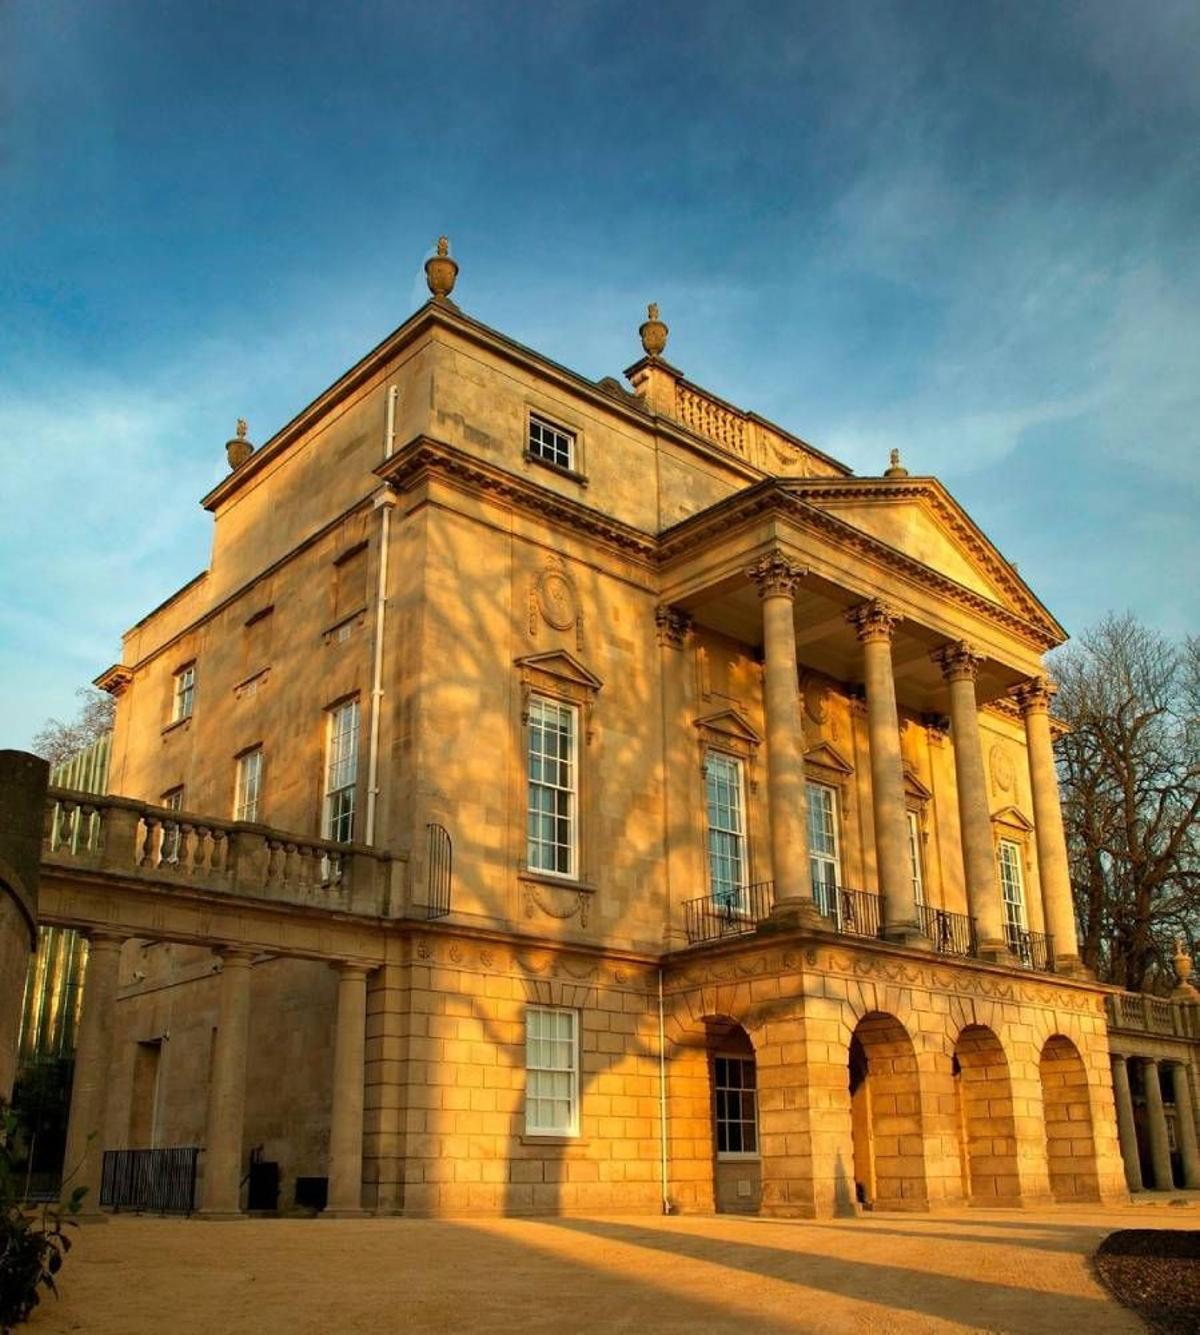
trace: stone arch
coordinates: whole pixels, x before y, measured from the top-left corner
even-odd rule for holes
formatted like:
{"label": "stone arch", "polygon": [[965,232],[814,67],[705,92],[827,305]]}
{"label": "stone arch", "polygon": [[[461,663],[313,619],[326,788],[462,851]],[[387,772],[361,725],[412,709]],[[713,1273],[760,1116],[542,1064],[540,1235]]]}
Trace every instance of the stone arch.
{"label": "stone arch", "polygon": [[908,1031],[893,1014],[877,1011],[864,1015],[855,1027],[849,1047],[849,1074],[855,1191],[862,1204],[891,1209],[927,1209],[928,1195],[924,1157],[924,1134],[917,1054]]}
{"label": "stone arch", "polygon": [[962,1028],[954,1047],[954,1069],[964,1194],[973,1205],[1008,1206],[1019,1204],[1021,1195],[1012,1086],[1007,1058],[996,1032],[986,1025],[974,1023]]}
{"label": "stone arch", "polygon": [[1099,1200],[1097,1162],[1087,1072],[1076,1044],[1062,1033],[1055,1033],[1048,1038],[1040,1052],[1039,1069],[1043,1098],[1047,1159],[1051,1192],[1057,1202]]}

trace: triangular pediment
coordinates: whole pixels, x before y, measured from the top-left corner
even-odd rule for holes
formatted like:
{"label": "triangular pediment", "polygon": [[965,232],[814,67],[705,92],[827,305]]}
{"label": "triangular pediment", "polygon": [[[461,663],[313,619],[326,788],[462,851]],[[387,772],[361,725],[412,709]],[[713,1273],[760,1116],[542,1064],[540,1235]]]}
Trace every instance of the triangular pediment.
{"label": "triangular pediment", "polygon": [[834,746],[827,742],[822,742],[805,752],[805,763],[817,766],[848,776],[853,773],[853,767],[847,759]]}
{"label": "triangular pediment", "polygon": [[528,674],[540,673],[594,691],[599,690],[604,683],[592,673],[576,658],[564,650],[558,650],[523,657],[516,660],[516,665]]}
{"label": "triangular pediment", "polygon": [[695,727],[711,733],[721,734],[755,746],[759,745],[762,740],[761,736],[737,710],[728,709],[693,720]]}
{"label": "triangular pediment", "polygon": [[790,483],[788,489],[808,503],[1014,613],[1050,628],[1061,629],[1015,570],[936,478],[861,479]]}
{"label": "triangular pediment", "polygon": [[1008,806],[993,813],[991,819],[994,824],[1018,829],[1027,834],[1035,829],[1033,824],[1016,806]]}
{"label": "triangular pediment", "polygon": [[932,791],[919,779],[911,766],[905,764],[903,768],[904,783],[906,794],[922,802],[929,802],[932,798]]}

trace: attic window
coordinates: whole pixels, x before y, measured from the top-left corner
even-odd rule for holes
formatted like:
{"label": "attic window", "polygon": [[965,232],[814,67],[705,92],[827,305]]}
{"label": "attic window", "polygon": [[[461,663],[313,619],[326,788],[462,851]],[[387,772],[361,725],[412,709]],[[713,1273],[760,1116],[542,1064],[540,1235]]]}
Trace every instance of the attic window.
{"label": "attic window", "polygon": [[529,420],[528,454],[533,459],[567,471],[575,471],[575,433],[551,423],[531,413]]}

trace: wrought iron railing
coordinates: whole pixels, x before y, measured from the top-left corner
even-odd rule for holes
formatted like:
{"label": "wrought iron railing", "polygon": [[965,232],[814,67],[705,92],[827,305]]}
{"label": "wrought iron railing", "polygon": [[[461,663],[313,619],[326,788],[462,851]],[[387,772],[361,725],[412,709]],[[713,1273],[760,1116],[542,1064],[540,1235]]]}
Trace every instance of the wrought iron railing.
{"label": "wrought iron railing", "polygon": [[1053,936],[1049,934],[1031,932],[1006,923],[1005,930],[1007,944],[1020,967],[1042,972],[1054,972]]}
{"label": "wrought iron railing", "polygon": [[773,882],[765,881],[725,892],[710,893],[684,903],[685,929],[689,945],[754,932],[760,922],[770,915],[773,898]]}
{"label": "wrought iron railing", "polygon": [[818,907],[822,913],[829,917],[839,933],[863,937],[878,938],[881,934],[882,919],[881,912],[881,895],[844,887],[833,889],[819,887],[814,896]]}
{"label": "wrought iron railing", "polygon": [[935,951],[941,954],[966,957],[974,957],[977,953],[977,939],[974,921],[970,916],[923,904],[918,906],[918,915],[923,934],[932,941]]}
{"label": "wrought iron railing", "polygon": [[452,842],[448,831],[438,823],[428,823],[427,828],[427,891],[426,914],[428,921],[447,916],[450,911],[452,870]]}
{"label": "wrought iron railing", "polygon": [[190,1214],[195,1208],[197,1166],[200,1149],[196,1147],[108,1150],[103,1154],[100,1205],[117,1210],[125,1209],[143,1212]]}

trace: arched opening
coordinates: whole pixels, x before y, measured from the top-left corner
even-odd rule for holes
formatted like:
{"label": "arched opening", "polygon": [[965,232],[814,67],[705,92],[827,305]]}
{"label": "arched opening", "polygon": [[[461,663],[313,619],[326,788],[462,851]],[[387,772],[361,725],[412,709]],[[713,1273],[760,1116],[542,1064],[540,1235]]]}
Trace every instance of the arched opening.
{"label": "arched opening", "polygon": [[926,1209],[927,1203],[921,1104],[916,1054],[907,1032],[894,1016],[873,1012],[858,1022],[850,1043],[849,1064],[855,1186],[857,1200],[868,1208],[897,1209]]}
{"label": "arched opening", "polygon": [[1048,1166],[1051,1191],[1056,1202],[1099,1200],[1097,1167],[1086,1069],[1075,1045],[1063,1035],[1052,1035],[1042,1049],[1039,1065],[1043,1096]]}
{"label": "arched opening", "polygon": [[1007,1059],[995,1033],[983,1025],[970,1025],[962,1030],[955,1047],[954,1064],[964,1176],[964,1192],[973,1205],[1010,1206],[1020,1203],[1020,1188],[1012,1092]]}
{"label": "arched opening", "polygon": [[761,1173],[757,1068],[753,1046],[745,1030],[731,1019],[706,1019],[714,1162],[713,1175],[715,1209],[725,1213],[758,1213],[761,1201]]}

